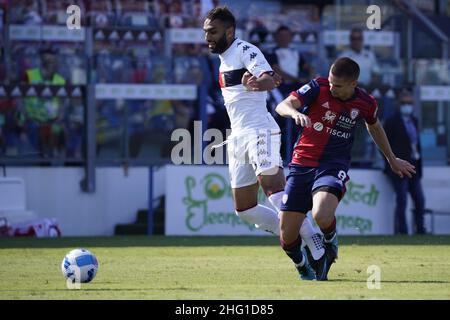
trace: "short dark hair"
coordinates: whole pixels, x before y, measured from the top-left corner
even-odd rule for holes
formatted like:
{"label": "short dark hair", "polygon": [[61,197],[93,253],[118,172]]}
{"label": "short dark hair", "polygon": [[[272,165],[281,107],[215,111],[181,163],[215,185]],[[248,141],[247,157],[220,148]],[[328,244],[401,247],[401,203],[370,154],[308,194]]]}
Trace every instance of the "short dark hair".
{"label": "short dark hair", "polygon": [[333,63],[333,64],[331,68],[331,73],[335,76],[339,78],[343,78],[349,80],[356,80],[359,78],[360,70],[359,65],[353,60],[347,57],[343,57],[338,59]]}
{"label": "short dark hair", "polygon": [[360,33],[363,34],[363,30],[362,29],[358,27],[354,27],[353,29],[352,27],[350,34],[356,33]]}
{"label": "short dark hair", "polygon": [[278,33],[282,31],[287,31],[292,32],[292,31],[288,26],[284,25],[281,25],[277,28],[276,33]]}
{"label": "short dark hair", "polygon": [[409,88],[404,88],[398,93],[398,97],[400,100],[406,97],[413,97],[413,93],[411,92]]}
{"label": "short dark hair", "polygon": [[39,49],[41,50],[39,51],[41,55],[46,55],[44,54],[52,55],[56,55],[57,53],[55,49],[51,48],[41,48],[43,49]]}
{"label": "short dark hair", "polygon": [[227,28],[232,26],[235,30],[236,28],[236,21],[234,16],[227,6],[219,6],[215,8],[214,8],[207,13],[206,19],[210,19],[212,21],[217,19],[225,23],[226,27]]}

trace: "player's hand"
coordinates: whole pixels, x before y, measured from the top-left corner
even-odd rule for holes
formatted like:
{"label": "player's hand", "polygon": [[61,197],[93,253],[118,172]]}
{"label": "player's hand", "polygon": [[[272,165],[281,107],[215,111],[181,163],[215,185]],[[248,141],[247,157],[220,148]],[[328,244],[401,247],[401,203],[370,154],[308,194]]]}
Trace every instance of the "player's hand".
{"label": "player's hand", "polygon": [[402,178],[406,175],[409,179],[413,176],[411,175],[416,173],[415,168],[414,166],[407,161],[397,158],[395,158],[395,159],[389,162],[391,168],[393,172],[397,174],[400,178]]}
{"label": "player's hand", "polygon": [[257,78],[250,73],[251,72],[246,71],[243,76],[241,80],[242,83],[245,88],[249,91],[259,91],[258,83],[257,82]]}
{"label": "player's hand", "polygon": [[301,113],[297,112],[292,116],[297,126],[298,125],[299,125],[303,127],[311,127],[311,121],[309,117]]}
{"label": "player's hand", "polygon": [[276,87],[278,87],[282,82],[282,78],[278,73],[274,72],[273,78],[275,86]]}

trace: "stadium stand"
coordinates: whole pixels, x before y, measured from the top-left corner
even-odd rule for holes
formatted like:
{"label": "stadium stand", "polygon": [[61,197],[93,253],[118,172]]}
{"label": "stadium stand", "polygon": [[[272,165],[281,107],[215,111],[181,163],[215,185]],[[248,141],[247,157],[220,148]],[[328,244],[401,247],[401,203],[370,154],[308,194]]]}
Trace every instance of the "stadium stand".
{"label": "stadium stand", "polygon": [[[95,143],[100,157],[109,144],[114,150],[113,157],[129,157],[118,162],[125,162],[134,159],[149,160],[148,156],[159,158],[168,152],[161,151],[170,143],[167,139],[169,131],[176,127],[189,128],[193,120],[207,117],[208,123],[222,129],[228,125],[223,116],[224,108],[217,83],[218,58],[207,53],[200,30],[204,14],[215,5],[227,4],[236,12],[238,31],[242,37],[259,45],[267,53],[275,47],[274,33],[277,28],[288,21],[293,33],[292,47],[309,61],[316,75],[324,74],[335,57],[348,47],[348,30],[363,26],[367,16],[364,5],[349,1],[316,3],[312,1],[301,4],[268,0],[263,2],[239,1],[160,0],[148,1],[110,0],[91,1],[13,0],[1,24],[10,30],[11,36],[1,49],[0,78],[3,84],[29,84],[26,74],[27,70],[43,67],[39,52],[43,49],[51,49],[57,53],[57,72],[71,85],[121,84],[125,85],[140,84],[193,84],[207,93],[205,99],[183,100],[154,99],[150,101],[122,99],[123,101],[94,100],[83,97],[73,99],[60,95],[61,121],[65,151],[54,154],[64,155],[63,162],[70,159],[83,163],[84,150],[92,139],[86,139],[86,117],[80,106],[86,107],[91,104],[98,118],[92,121],[96,126]],[[405,59],[404,50],[405,36],[400,31],[405,18],[405,6],[399,2],[383,3],[383,27],[380,33],[364,32],[366,48],[374,52],[379,64],[381,82],[367,88],[379,102],[381,120],[392,113],[395,93],[403,86],[449,85],[450,61],[441,57],[438,42],[426,36],[427,44],[413,42],[411,57]],[[35,153],[35,160],[54,156],[41,151],[36,138],[27,138],[30,120],[25,114],[27,97],[25,93],[11,97],[11,92],[7,92],[8,99],[2,99],[2,154],[6,156]],[[429,160],[448,163],[448,133],[445,126],[444,102],[424,102],[421,107],[431,112],[424,112],[422,137],[434,152],[426,154]],[[73,4],[78,5],[82,12],[81,23],[90,34],[64,40],[58,37],[57,28],[63,28],[67,18],[66,7]],[[377,153],[375,149],[366,150],[367,136],[356,142],[353,157],[355,163],[366,167],[377,166]],[[435,16],[440,26],[448,24],[448,13],[433,6],[415,2],[416,7],[425,14]],[[417,32],[427,35],[433,33],[422,25]],[[177,32],[183,41],[174,42],[171,31]],[[195,37],[191,30],[199,30]],[[133,151],[127,150],[133,144]]]}

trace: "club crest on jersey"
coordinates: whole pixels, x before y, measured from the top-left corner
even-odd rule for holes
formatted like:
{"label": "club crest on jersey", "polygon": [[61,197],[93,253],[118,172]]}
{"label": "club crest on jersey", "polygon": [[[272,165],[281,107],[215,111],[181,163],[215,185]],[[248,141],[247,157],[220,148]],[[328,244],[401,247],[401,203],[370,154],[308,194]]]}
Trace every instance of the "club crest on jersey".
{"label": "club crest on jersey", "polygon": [[352,120],[355,120],[358,115],[359,115],[359,110],[354,108],[353,108],[350,113],[350,116]]}
{"label": "club crest on jersey", "polygon": [[325,114],[322,118],[323,121],[327,121],[328,123],[332,124],[336,117],[337,116],[336,113],[333,112],[329,110]]}

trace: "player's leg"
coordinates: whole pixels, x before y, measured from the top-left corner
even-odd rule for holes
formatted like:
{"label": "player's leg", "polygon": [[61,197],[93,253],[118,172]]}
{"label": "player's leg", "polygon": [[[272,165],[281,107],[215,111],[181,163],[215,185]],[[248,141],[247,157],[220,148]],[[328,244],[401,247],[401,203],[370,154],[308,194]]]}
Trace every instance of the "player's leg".
{"label": "player's leg", "polygon": [[[281,144],[281,136],[268,130],[266,134],[261,134],[257,136],[256,144],[250,144],[249,154],[251,159],[257,159],[253,164],[256,169],[255,173],[262,188],[272,205],[276,208],[277,212],[281,212],[282,199],[284,195],[285,181],[286,181],[282,167],[282,160],[279,152]],[[313,227],[311,223],[308,219],[304,219],[299,231],[300,235],[305,242],[314,258],[318,259],[323,255],[325,251],[318,240],[320,236]],[[258,165],[262,163],[268,164],[265,169]]]}
{"label": "player's leg", "polygon": [[313,205],[312,214],[314,219],[323,233],[325,240],[331,240],[336,233],[336,223],[335,212],[337,207],[339,203],[339,199],[336,193],[340,191],[334,191],[332,187],[321,187],[313,191]]}
{"label": "player's leg", "polygon": [[300,275],[301,279],[306,280],[315,280],[316,278],[315,274],[308,261],[307,256],[301,249],[302,239],[298,231],[305,217],[305,214],[299,212],[289,211],[280,211],[280,243],[282,248],[291,259]]}
{"label": "player's leg", "polygon": [[318,280],[327,280],[327,275],[332,263],[334,263],[338,255],[338,241],[337,237],[335,212],[338,205],[345,193],[345,184],[349,179],[345,167],[339,168],[334,167],[317,169],[314,183],[312,189],[313,200],[312,215],[324,235],[323,241],[325,246],[325,255],[318,260],[310,261],[316,272]]}
{"label": "player's leg", "polygon": [[[272,205],[280,212],[284,191],[285,179],[283,171],[280,167],[275,175],[268,175],[263,173],[258,176],[258,180],[261,186]],[[299,232],[301,237],[305,242],[309,249],[314,259],[319,260],[325,252],[324,248],[321,244],[320,234],[316,232],[310,221],[306,217],[301,225]],[[278,192],[274,192],[275,190],[279,190]]]}
{"label": "player's leg", "polygon": [[272,209],[257,203],[257,196],[259,187],[258,183],[250,185],[236,188],[232,188],[232,191],[236,213],[240,218],[249,223],[254,225],[259,229],[279,235],[279,219],[277,213]]}
{"label": "player's leg", "polygon": [[413,214],[415,225],[415,232],[418,234],[425,234],[424,222],[425,204],[425,199],[420,177],[414,174],[413,177],[409,179],[408,184],[409,182],[409,191],[411,195],[414,205],[414,209]]}
{"label": "player's leg", "polygon": [[279,210],[284,192],[285,180],[283,169],[280,167],[276,166],[258,174],[257,177],[259,183],[271,204],[278,210]]}
{"label": "player's leg", "polygon": [[245,137],[239,137],[230,141],[227,148],[229,164],[229,169],[230,181],[234,202],[235,211],[238,216],[245,221],[261,229],[279,235],[279,219],[277,213],[272,209],[257,203],[257,196],[259,187],[253,167],[249,163],[247,152],[248,139]]}
{"label": "player's leg", "polygon": [[280,154],[281,140],[281,134],[276,130],[259,130],[256,135],[253,136],[248,145],[248,151],[250,163],[252,164],[259,183],[272,205],[279,211],[283,194],[284,194],[285,178],[283,170],[283,162]]}
{"label": "player's leg", "polygon": [[301,250],[302,238],[299,234],[299,230],[306,216],[304,213],[308,212],[312,207],[312,200],[311,193],[306,190],[311,190],[314,176],[314,168],[305,168],[297,166],[291,166],[289,175],[288,175],[280,210],[280,242],[283,249],[294,263],[302,279],[315,279],[315,274],[309,262],[305,251]]}
{"label": "player's leg", "polygon": [[316,272],[318,280],[327,280],[327,275],[332,263],[334,263],[338,255],[338,248],[335,212],[340,200],[339,190],[335,188],[327,186],[323,186],[313,190],[313,204],[312,215],[324,235],[325,255],[318,260],[311,262]]}
{"label": "player's leg", "polygon": [[406,211],[408,191],[408,183],[407,178],[401,178],[397,176],[389,176],[393,187],[396,194],[396,205],[394,215],[395,215],[394,220],[394,232],[397,234],[408,234],[408,230],[406,220]]}

